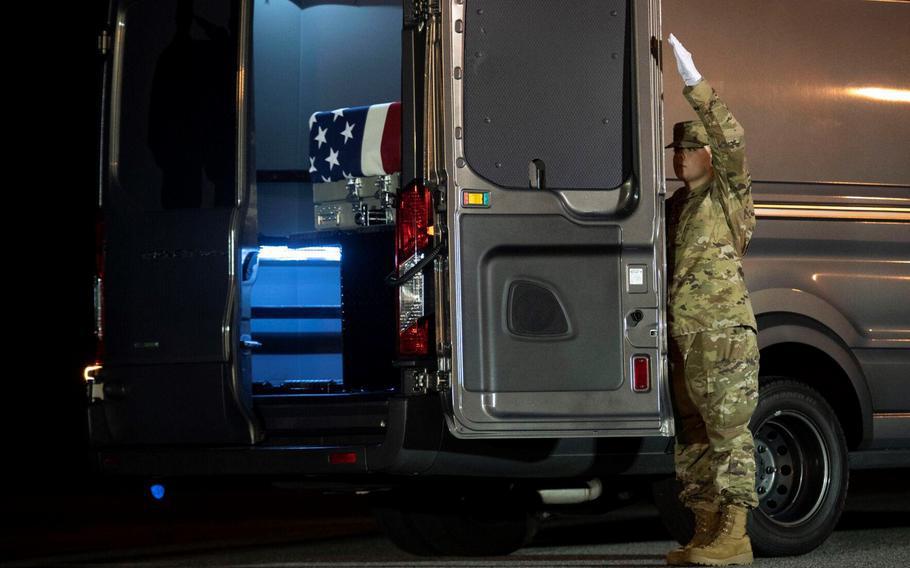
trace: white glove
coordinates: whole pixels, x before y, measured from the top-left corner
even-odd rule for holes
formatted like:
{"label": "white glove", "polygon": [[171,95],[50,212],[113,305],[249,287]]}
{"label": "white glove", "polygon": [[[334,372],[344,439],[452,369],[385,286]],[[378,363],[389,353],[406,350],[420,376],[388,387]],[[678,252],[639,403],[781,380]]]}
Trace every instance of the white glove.
{"label": "white glove", "polygon": [[676,62],[678,71],[687,86],[694,86],[703,78],[694,65],[692,55],[679,41],[671,32],[668,40],[672,47]]}

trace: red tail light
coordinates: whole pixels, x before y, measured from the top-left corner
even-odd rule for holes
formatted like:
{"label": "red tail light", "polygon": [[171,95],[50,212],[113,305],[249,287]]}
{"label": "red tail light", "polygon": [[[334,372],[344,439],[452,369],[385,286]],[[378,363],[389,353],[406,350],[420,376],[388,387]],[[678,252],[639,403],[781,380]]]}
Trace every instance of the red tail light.
{"label": "red tail light", "polygon": [[[433,219],[432,199],[429,189],[419,184],[414,184],[404,189],[399,195],[396,225],[396,266],[400,276],[419,261],[427,251]],[[421,272],[399,287],[398,308],[398,353],[403,356],[424,356],[430,353],[430,324],[432,318],[425,315],[425,279]]]}
{"label": "red tail light", "polygon": [[426,355],[430,352],[429,339],[429,330],[430,318],[425,318],[415,322],[404,329],[399,328],[398,347],[398,351],[400,355]]}
{"label": "red tail light", "polygon": [[429,235],[428,230],[432,223],[432,208],[430,191],[425,187],[415,184],[406,188],[399,197],[397,217],[397,237],[396,264],[400,266],[416,254],[425,250],[429,243]]}
{"label": "red tail light", "polygon": [[636,392],[646,392],[650,390],[650,372],[649,357],[640,355],[633,357],[633,390]]}
{"label": "red tail light", "polygon": [[329,460],[330,464],[334,465],[349,464],[353,464],[357,463],[357,454],[354,452],[336,452],[329,455]]}

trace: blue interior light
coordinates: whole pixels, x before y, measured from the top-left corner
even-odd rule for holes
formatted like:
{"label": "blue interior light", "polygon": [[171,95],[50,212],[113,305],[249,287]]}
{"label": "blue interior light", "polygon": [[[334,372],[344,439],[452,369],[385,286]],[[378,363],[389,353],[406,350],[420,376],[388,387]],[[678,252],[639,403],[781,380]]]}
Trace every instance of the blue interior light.
{"label": "blue interior light", "polygon": [[160,484],[154,484],[150,486],[150,492],[152,496],[155,500],[162,500],[166,493],[164,485]]}
{"label": "blue interior light", "polygon": [[259,250],[259,260],[288,261],[300,261],[315,260],[341,262],[341,247],[337,246],[297,248],[291,249],[285,246],[261,246]]}

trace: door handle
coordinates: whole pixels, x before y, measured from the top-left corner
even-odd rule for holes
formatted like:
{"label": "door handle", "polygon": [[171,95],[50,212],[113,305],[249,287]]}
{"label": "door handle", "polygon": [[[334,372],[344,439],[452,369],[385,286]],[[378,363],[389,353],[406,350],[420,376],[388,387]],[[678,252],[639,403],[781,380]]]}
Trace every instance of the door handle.
{"label": "door handle", "polygon": [[529,162],[528,168],[529,182],[529,188],[533,189],[542,190],[546,190],[546,169],[544,161],[540,159],[534,159]]}
{"label": "door handle", "polygon": [[250,350],[261,347],[263,343],[256,341],[252,340],[250,336],[246,335],[242,335],[240,341],[241,347],[246,350]]}

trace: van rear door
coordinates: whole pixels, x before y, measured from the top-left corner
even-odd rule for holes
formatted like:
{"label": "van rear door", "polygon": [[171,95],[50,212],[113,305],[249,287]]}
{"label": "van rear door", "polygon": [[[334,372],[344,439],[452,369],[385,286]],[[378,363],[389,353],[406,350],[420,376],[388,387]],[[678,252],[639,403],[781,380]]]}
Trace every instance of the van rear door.
{"label": "van rear door", "polygon": [[448,428],[457,437],[541,437],[673,435],[665,384],[662,279],[662,167],[659,63],[652,49],[659,37],[659,3],[646,0],[583,0],[555,5],[548,1],[451,0],[443,3],[445,142],[452,301],[452,394]]}
{"label": "van rear door", "polygon": [[96,444],[250,443],[256,437],[249,410],[251,395],[237,373],[238,267],[237,251],[248,200],[246,163],[248,52],[246,48],[252,1],[180,0],[115,2],[112,12],[113,45],[105,65],[109,65],[107,153],[101,201],[105,247],[103,265],[104,368],[101,376],[104,398],[92,406],[92,432]]}

